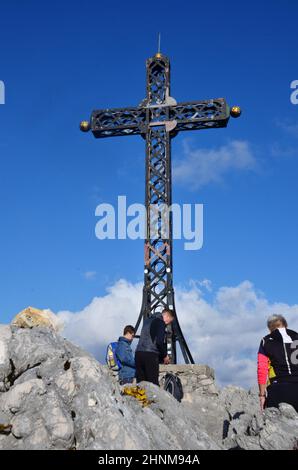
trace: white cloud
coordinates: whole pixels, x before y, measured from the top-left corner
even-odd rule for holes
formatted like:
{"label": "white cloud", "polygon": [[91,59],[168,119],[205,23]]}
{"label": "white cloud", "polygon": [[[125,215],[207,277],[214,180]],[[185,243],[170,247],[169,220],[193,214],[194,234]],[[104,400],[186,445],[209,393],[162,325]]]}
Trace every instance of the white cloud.
{"label": "white cloud", "polygon": [[286,158],[293,157],[297,156],[298,152],[297,147],[295,146],[286,146],[282,145],[276,142],[271,145],[271,154],[273,157]]}
{"label": "white cloud", "polygon": [[222,182],[225,175],[232,171],[242,171],[255,170],[257,166],[256,160],[248,142],[239,140],[235,140],[218,148],[208,149],[191,149],[186,140],[184,142],[184,155],[182,159],[174,161],[173,168],[173,177],[175,182],[187,185],[190,189],[194,190],[211,183],[215,183]]}
{"label": "white cloud", "polygon": [[116,284],[107,289],[107,294],[101,297],[96,297],[82,310],[78,312],[61,311],[58,314],[65,324],[64,334],[71,340],[94,354],[102,361],[104,360],[103,352],[110,341],[117,339],[122,332],[123,327],[127,324],[134,324],[140,307],[141,299],[141,285],[134,285],[124,280],[119,280]]}
{"label": "white cloud", "polygon": [[277,127],[278,127],[290,135],[294,137],[298,137],[298,123],[296,122],[292,122],[289,120],[283,120],[277,119],[276,122]]}
{"label": "white cloud", "polygon": [[97,271],[87,271],[83,273],[83,277],[87,280],[91,280],[95,279],[97,273],[95,272]]}
{"label": "white cloud", "polygon": [[[273,157],[286,158],[294,157],[298,155],[297,146],[293,144],[297,143],[290,140],[290,144],[288,143],[273,142],[271,146],[271,153]],[[282,120],[280,119],[276,119],[274,124],[286,134],[294,138],[298,137],[298,122],[293,122],[287,119]]]}
{"label": "white cloud", "polygon": [[208,279],[198,280],[191,279],[189,282],[190,287],[193,287],[199,290],[202,288],[206,289],[206,291],[211,292],[213,289],[211,280]]}
{"label": "white cloud", "polygon": [[[183,331],[196,362],[207,364],[215,368],[217,381],[222,384],[231,383],[248,387],[254,385],[256,380],[256,355],[261,338],[266,334],[266,318],[273,313],[283,313],[288,320],[290,328],[298,330],[298,305],[289,305],[281,303],[270,303],[262,293],[256,291],[251,282],[245,281],[234,287],[223,287],[213,293],[213,298],[209,303],[206,299],[206,294],[210,295],[210,282],[198,281],[191,281],[188,288],[176,287],[176,308],[180,323]],[[79,312],[71,312],[65,311],[57,313],[65,323],[64,335],[74,342],[92,353],[102,362],[107,344],[111,341],[116,340],[126,324],[135,324],[140,310],[141,301],[142,283],[134,284],[122,279],[109,288],[104,296],[94,298],[91,303]]]}

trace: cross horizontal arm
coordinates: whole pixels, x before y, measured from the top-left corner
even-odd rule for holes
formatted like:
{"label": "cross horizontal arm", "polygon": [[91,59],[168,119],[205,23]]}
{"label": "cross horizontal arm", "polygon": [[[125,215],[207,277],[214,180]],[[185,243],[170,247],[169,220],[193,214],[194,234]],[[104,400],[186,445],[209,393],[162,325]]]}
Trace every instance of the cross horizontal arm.
{"label": "cross horizontal arm", "polygon": [[142,107],[133,107],[129,108],[118,108],[93,111],[91,117],[91,130],[96,138],[101,138],[115,136],[135,135],[140,133],[145,126],[146,116],[146,109]]}
{"label": "cross horizontal arm", "polygon": [[162,125],[169,121],[174,124],[171,128],[174,134],[180,131],[226,127],[230,116],[230,110],[224,98],[217,99],[180,103],[176,105],[142,106],[137,107],[94,110],[91,116],[91,129],[95,137],[100,138],[115,136],[119,136],[145,134],[149,126]]}
{"label": "cross horizontal arm", "polygon": [[217,99],[200,101],[179,103],[176,106],[170,107],[170,119],[176,121],[175,132],[193,130],[213,128],[226,127],[230,116],[230,109],[226,102],[222,97]]}

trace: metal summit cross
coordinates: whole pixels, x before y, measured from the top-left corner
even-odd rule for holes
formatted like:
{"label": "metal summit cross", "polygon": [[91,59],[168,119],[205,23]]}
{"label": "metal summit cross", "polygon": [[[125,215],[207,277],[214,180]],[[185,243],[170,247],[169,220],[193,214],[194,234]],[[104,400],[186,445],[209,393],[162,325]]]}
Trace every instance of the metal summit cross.
{"label": "metal summit cross", "polygon": [[[237,117],[242,113],[237,105],[230,109],[223,98],[200,101],[177,103],[170,95],[170,63],[167,57],[159,52],[154,56],[146,61],[146,98],[136,107],[96,110],[92,112],[90,121],[82,121],[80,127],[82,131],[86,132],[90,130],[96,138],[101,138],[134,135],[141,135],[146,141],[146,194],[145,199],[147,214],[145,250],[143,299],[140,313],[136,326],[136,332],[140,325],[141,321],[166,308],[173,309],[176,318],[167,332],[167,348],[172,363],[177,363],[177,351],[176,346],[178,340],[185,363],[194,363],[191,353],[181,330],[175,308],[172,267],[172,218],[170,213],[168,222],[167,235],[165,239],[163,227],[164,218],[159,210],[151,212],[150,207],[170,207],[172,203],[171,150],[171,139],[181,131],[195,130],[226,127],[230,116]],[[152,224],[158,227],[158,236],[151,236]]]}

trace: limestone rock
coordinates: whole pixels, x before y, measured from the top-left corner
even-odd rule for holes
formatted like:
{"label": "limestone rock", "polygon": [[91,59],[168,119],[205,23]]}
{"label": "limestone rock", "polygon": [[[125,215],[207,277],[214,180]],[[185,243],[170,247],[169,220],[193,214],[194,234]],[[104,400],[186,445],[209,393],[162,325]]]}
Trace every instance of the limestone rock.
{"label": "limestone rock", "polygon": [[37,327],[41,326],[50,328],[57,332],[62,329],[63,325],[60,319],[48,309],[42,310],[30,306],[25,309],[16,315],[12,322],[12,325],[22,328],[30,328]]}
{"label": "limestone rock", "polygon": [[0,393],[6,390],[5,380],[9,375],[11,367],[10,364],[10,359],[8,349],[12,334],[9,325],[0,325]]}
{"label": "limestone rock", "polygon": [[2,379],[6,386],[0,394],[0,425],[7,426],[5,434],[0,432],[0,449],[187,449],[217,449],[221,447],[201,429],[195,420],[185,421],[183,406],[177,408],[177,403],[172,396],[155,386],[147,384],[148,392],[154,396],[154,405],[143,409],[135,399],[121,395],[118,383],[110,377],[106,367],[101,365],[90,355],[61,337],[52,329],[41,326],[37,328],[20,328],[13,325],[1,328],[2,350],[2,362],[5,366],[2,370]]}
{"label": "limestone rock", "polygon": [[185,401],[191,402],[193,394],[197,392],[203,393],[209,395],[218,395],[218,390],[215,384],[214,370],[208,366],[199,364],[175,365],[172,364],[168,365],[160,365],[160,384],[163,388],[165,376],[168,372],[177,375],[181,381],[183,388]]}
{"label": "limestone rock", "polygon": [[[145,382],[140,384],[146,391],[151,404],[145,408],[133,397],[122,395],[118,383],[105,366],[101,365],[92,356],[63,338],[53,329],[41,325],[37,328],[21,328],[14,325],[8,326],[0,325],[0,449],[96,449],[111,450],[115,449],[165,450],[250,449],[293,449],[297,447],[298,437],[298,415],[290,405],[281,404],[279,409],[267,409],[263,416],[259,410],[257,390],[248,391],[231,386],[219,391],[214,381],[214,371],[206,365],[172,366],[188,389],[185,399],[180,403],[161,388]],[[171,367],[163,367],[161,371],[161,383],[164,375]]]}

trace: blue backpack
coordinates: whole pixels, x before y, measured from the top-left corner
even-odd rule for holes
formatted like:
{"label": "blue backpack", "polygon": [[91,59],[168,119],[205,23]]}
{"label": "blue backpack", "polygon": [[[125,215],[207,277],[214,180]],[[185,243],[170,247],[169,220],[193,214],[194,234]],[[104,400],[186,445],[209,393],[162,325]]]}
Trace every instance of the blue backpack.
{"label": "blue backpack", "polygon": [[112,342],[108,345],[106,353],[106,362],[109,368],[114,371],[119,371],[122,367],[121,363],[117,357],[116,354],[116,350],[118,343],[119,342]]}

